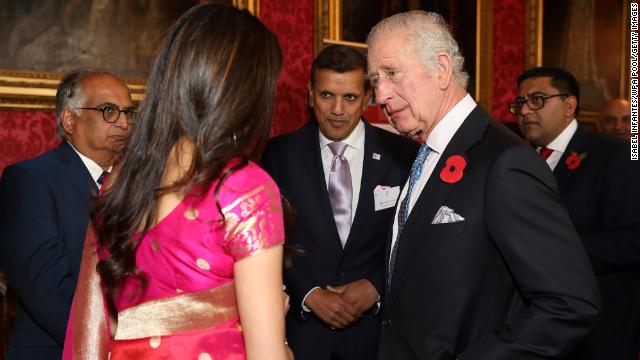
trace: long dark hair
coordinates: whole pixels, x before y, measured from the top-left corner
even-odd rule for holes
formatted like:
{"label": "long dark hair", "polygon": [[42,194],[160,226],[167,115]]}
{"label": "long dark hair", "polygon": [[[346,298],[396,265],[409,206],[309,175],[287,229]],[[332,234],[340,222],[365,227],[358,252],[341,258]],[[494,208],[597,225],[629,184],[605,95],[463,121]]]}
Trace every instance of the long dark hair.
{"label": "long dark hair", "polygon": [[[100,262],[97,267],[111,307],[113,298],[127,276],[135,276],[143,289],[148,284],[145,275],[135,266],[135,250],[142,236],[148,231],[158,196],[171,191],[183,192],[203,188],[220,179],[215,191],[216,196],[223,181],[233,172],[246,165],[250,159],[257,159],[263,148],[269,133],[277,79],[282,65],[282,54],[276,38],[261,22],[247,11],[220,4],[206,4],[193,7],[179,18],[167,34],[152,65],[144,101],[123,157],[120,171],[112,187],[97,202],[92,218],[99,244],[109,250],[109,256]],[[169,155],[176,143],[183,138],[190,140],[195,148],[190,170],[173,185],[162,188],[160,182]],[[230,161],[236,158],[241,160],[232,168],[225,170]],[[142,227],[140,235],[135,234]]]}

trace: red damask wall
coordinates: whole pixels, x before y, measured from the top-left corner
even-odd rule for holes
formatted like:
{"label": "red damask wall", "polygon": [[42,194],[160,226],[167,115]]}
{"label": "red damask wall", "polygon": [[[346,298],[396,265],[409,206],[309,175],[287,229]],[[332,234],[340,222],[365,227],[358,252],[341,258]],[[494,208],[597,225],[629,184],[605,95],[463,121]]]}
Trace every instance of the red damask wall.
{"label": "red damask wall", "polygon": [[55,147],[61,141],[55,136],[56,126],[55,113],[47,111],[0,111],[0,175],[7,165],[12,164],[21,160],[31,158],[41,154]]}
{"label": "red damask wall", "polygon": [[515,122],[516,118],[509,112],[507,106],[516,98],[516,79],[524,69],[525,57],[525,2],[521,0],[500,0],[493,2],[493,48],[492,95],[492,107],[491,112],[494,118],[504,122]]}
{"label": "red damask wall", "polygon": [[313,47],[314,31],[314,1],[301,1],[260,0],[260,19],[278,36],[283,52],[285,65],[279,81],[276,105],[271,134],[273,136],[293,131],[306,122],[308,118],[307,109],[307,84],[309,80],[309,72],[313,59],[314,51]]}

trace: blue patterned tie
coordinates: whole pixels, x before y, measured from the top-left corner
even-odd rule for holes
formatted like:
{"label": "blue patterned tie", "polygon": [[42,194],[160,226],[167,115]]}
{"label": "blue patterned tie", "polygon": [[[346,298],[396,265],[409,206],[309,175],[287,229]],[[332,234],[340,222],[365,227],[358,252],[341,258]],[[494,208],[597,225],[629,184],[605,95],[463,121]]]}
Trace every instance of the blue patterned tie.
{"label": "blue patterned tie", "polygon": [[398,246],[401,233],[408,218],[409,210],[409,203],[414,186],[422,174],[424,163],[430,151],[430,149],[425,142],[421,146],[412,166],[410,175],[409,184],[406,194],[401,203],[398,213],[398,229],[395,243],[391,252],[390,257],[389,267],[388,286],[390,286],[395,264]]}

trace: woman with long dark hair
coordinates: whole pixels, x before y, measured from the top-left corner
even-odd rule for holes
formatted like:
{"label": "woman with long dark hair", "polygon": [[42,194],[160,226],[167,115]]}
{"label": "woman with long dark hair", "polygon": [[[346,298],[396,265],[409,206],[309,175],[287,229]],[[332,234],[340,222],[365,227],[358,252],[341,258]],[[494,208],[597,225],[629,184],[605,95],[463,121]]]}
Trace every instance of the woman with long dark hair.
{"label": "woman with long dark hair", "polygon": [[[281,275],[284,232],[279,192],[272,180],[250,160],[258,157],[268,136],[277,80],[282,64],[282,55],[275,36],[249,12],[218,4],[196,6],[183,15],[169,31],[153,64],[140,114],[120,166],[113,170],[97,203],[87,235],[82,268],[65,343],[65,358],[108,358],[112,360],[133,358],[220,359],[287,359],[290,355],[284,341],[284,298]],[[110,321],[103,315],[106,308]]]}

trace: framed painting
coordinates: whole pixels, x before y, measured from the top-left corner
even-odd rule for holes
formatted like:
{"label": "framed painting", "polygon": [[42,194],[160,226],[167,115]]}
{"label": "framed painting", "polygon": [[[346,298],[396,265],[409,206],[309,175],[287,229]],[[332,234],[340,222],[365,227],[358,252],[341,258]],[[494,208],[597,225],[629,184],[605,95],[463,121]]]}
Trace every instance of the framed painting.
{"label": "framed painting", "polygon": [[315,48],[317,53],[326,45],[335,43],[364,48],[367,35],[371,28],[382,19],[397,13],[416,9],[439,12],[448,22],[465,58],[465,70],[470,74],[470,82],[468,88],[469,93],[486,109],[490,109],[491,87],[492,12],[492,0],[351,0],[347,1],[337,0],[315,0],[316,25]]}
{"label": "framed painting", "polygon": [[537,66],[551,66],[563,68],[572,73],[578,81],[580,88],[580,120],[588,124],[594,124],[600,108],[607,100],[620,97],[629,98],[629,64],[630,48],[626,30],[629,26],[628,19],[629,1],[587,0],[569,0],[560,2],[539,0],[527,0],[526,68]]}
{"label": "framed painting", "polygon": [[[135,102],[142,99],[145,81],[153,56],[165,33],[178,17],[193,5],[210,1],[198,0],[134,1],[120,0],[87,0],[83,1],[65,0],[0,0],[0,108],[19,109],[53,109],[57,84],[64,73],[76,68],[90,67],[108,70],[124,78],[131,89]],[[258,14],[259,10],[259,0],[228,0],[222,1]]]}

